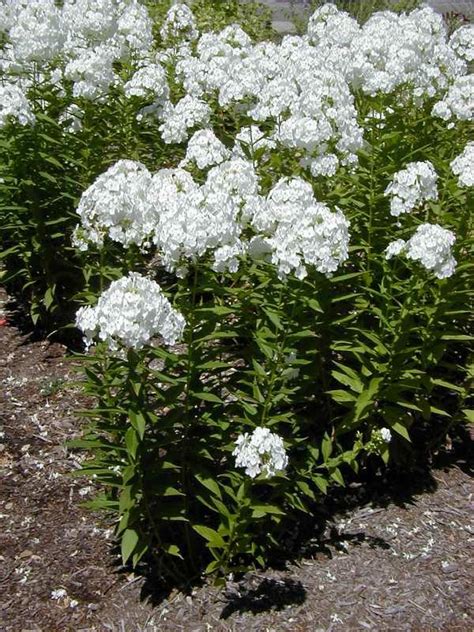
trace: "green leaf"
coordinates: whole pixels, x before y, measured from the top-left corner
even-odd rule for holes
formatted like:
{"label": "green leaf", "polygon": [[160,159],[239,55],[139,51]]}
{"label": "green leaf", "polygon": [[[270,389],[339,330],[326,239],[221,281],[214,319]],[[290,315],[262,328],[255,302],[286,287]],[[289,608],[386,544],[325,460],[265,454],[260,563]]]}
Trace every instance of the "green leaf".
{"label": "green leaf", "polygon": [[141,441],[143,439],[145,431],[146,421],[143,413],[139,412],[137,414],[134,410],[129,410],[129,416],[130,422],[132,426],[137,432]]}
{"label": "green leaf", "polygon": [[220,568],[221,564],[220,560],[214,560],[209,563],[205,569],[204,573],[206,574],[210,574],[214,572]]}
{"label": "green leaf", "polygon": [[131,455],[132,459],[135,459],[137,450],[139,444],[137,434],[134,428],[129,428],[125,434],[125,444],[127,448],[128,453]]}
{"label": "green leaf", "polygon": [[328,483],[326,479],[321,476],[315,476],[313,480],[314,480],[315,485],[319,488],[322,493],[326,495],[327,493]]}
{"label": "green leaf", "polygon": [[268,309],[264,309],[264,311],[270,320],[273,324],[278,330],[282,330],[283,328],[281,321],[277,313],[274,312]]}
{"label": "green leaf", "polygon": [[411,440],[407,429],[404,425],[397,421],[395,421],[390,423],[390,428],[392,429],[408,441],[411,442]]}
{"label": "green leaf", "polygon": [[143,539],[137,545],[134,550],[132,558],[132,566],[135,568],[140,560],[143,556],[148,550],[149,546],[147,542]]}
{"label": "green leaf", "polygon": [[356,401],[356,396],[348,391],[340,390],[331,390],[326,393],[330,395],[335,402],[341,403],[352,402]]}
{"label": "green leaf", "polygon": [[214,494],[220,499],[222,500],[222,496],[221,491],[217,482],[212,478],[209,475],[199,472],[195,474],[195,478],[205,487]]}
{"label": "green leaf", "polygon": [[344,486],[345,486],[345,483],[340,470],[336,467],[337,468],[331,468],[329,469],[329,473],[332,479],[336,481],[339,485]]}
{"label": "green leaf", "polygon": [[260,518],[266,515],[285,515],[285,512],[278,507],[274,505],[266,504],[261,504],[257,505],[252,505],[252,518]]}
{"label": "green leaf", "polygon": [[225,543],[221,535],[215,530],[210,528],[203,525],[193,525],[193,529],[202,537],[208,541],[209,545],[214,548],[225,548]]}
{"label": "green leaf", "polygon": [[216,395],[210,392],[205,391],[207,392],[202,392],[194,393],[192,394],[194,398],[204,401],[209,401],[207,402],[222,404],[224,403],[222,399]]}
{"label": "green leaf", "polygon": [[121,552],[123,564],[125,564],[131,555],[137,545],[139,540],[139,536],[137,532],[133,529],[127,528],[123,533],[121,540]]}
{"label": "green leaf", "polygon": [[167,545],[162,545],[163,550],[170,555],[177,557],[181,559],[184,559],[179,548],[176,544],[169,544]]}
{"label": "green leaf", "polygon": [[321,448],[322,455],[325,462],[328,460],[332,452],[333,447],[332,442],[330,438],[326,432],[325,434],[322,441]]}

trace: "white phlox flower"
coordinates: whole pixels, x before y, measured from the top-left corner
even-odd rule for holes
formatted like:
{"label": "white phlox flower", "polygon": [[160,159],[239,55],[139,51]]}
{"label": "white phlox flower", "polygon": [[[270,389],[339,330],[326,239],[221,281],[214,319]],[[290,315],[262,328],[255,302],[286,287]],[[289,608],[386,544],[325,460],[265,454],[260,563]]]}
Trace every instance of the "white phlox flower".
{"label": "white phlox flower", "polygon": [[86,49],[76,58],[70,61],[66,66],[64,72],[65,78],[73,81],[73,95],[77,98],[81,97],[88,100],[103,99],[107,94],[111,86],[115,85],[119,83],[119,79],[114,70],[113,65],[117,56],[117,52],[113,47],[106,45],[102,45],[95,48]]}
{"label": "white phlox flower", "polygon": [[11,69],[17,74],[34,72],[38,79],[57,65],[56,70],[65,67],[64,77],[74,83],[73,89],[74,95],[89,99],[104,98],[109,87],[119,80],[112,69],[114,62],[130,60],[138,61],[148,56],[153,44],[152,23],[145,6],[136,0],[65,0],[59,3],[54,0],[17,0],[0,9],[0,28],[4,29],[7,42],[2,51],[1,68],[5,70]]}
{"label": "white phlox flower", "polygon": [[391,215],[396,216],[407,213],[420,206],[424,201],[431,200],[436,200],[438,197],[437,182],[438,177],[433,166],[429,161],[408,163],[405,169],[399,171],[394,174],[392,181],[385,190],[384,196],[390,196],[390,211]]}
{"label": "white phlox flower", "polygon": [[131,78],[124,86],[124,92],[127,97],[152,97],[157,102],[165,102],[168,98],[169,94],[169,90],[166,73],[162,66],[157,63],[146,65],[138,69]]}
{"label": "white phlox flower", "polygon": [[208,104],[203,100],[187,95],[173,105],[170,103],[166,105],[160,116],[163,121],[159,128],[164,142],[168,144],[185,142],[189,135],[189,130],[196,127],[205,127],[209,122],[211,110]]}
{"label": "white phlox flower", "polygon": [[449,81],[466,72],[466,64],[449,45],[445,26],[441,17],[427,6],[407,14],[397,14],[389,11],[375,12],[361,28],[360,33],[352,39],[349,52],[350,60],[345,71],[352,84],[361,88],[366,94],[391,93],[402,87],[409,89],[418,100],[434,96],[440,89],[444,89]]}
{"label": "white phlox flower", "polygon": [[51,60],[61,52],[65,37],[61,21],[61,11],[56,5],[54,0],[30,0],[24,3],[17,3],[15,18],[8,33],[8,37],[13,51],[13,55],[16,61],[24,64],[30,62],[43,62]]}
{"label": "white phlox flower", "polygon": [[149,203],[149,193],[152,180],[151,175],[143,164],[128,160],[120,160],[98,177],[95,181],[82,195],[76,212],[80,217],[81,222],[80,229],[76,234],[76,240],[78,247],[85,248],[88,241],[102,246],[104,236],[108,235],[112,240],[127,246],[134,244],[141,246],[147,241],[153,230],[155,223],[154,212]]}
{"label": "white phlox flower", "polygon": [[451,47],[461,59],[469,63],[474,61],[474,24],[470,24],[459,27],[451,36],[449,43]]}
{"label": "white phlox flower", "polygon": [[268,428],[258,427],[251,434],[247,433],[239,435],[236,441],[236,447],[232,453],[235,458],[236,467],[245,467],[245,473],[250,477],[254,478],[261,475],[265,478],[270,478],[285,470],[288,464],[288,459],[282,438],[275,433],[272,433]]}
{"label": "white phlox flower", "polygon": [[28,100],[22,89],[16,84],[7,84],[0,85],[0,128],[4,127],[10,121],[15,121],[24,126],[34,124],[35,118]]}
{"label": "white phlox flower", "polygon": [[469,142],[461,154],[454,159],[450,164],[452,172],[458,177],[458,184],[462,187],[474,187],[474,142]]}
{"label": "white phlox flower", "polygon": [[130,273],[129,275],[111,283],[110,287],[100,296],[97,304],[93,307],[81,307],[76,314],[76,326],[84,333],[86,345],[90,346],[95,338],[106,342],[110,349],[114,351],[123,347],[138,349],[149,343],[154,336],[160,335],[167,346],[172,346],[181,339],[185,325],[185,320],[181,313],[174,309],[156,282],[137,273]]}
{"label": "white phlox flower", "polygon": [[389,244],[385,250],[385,258],[388,260],[400,254],[404,249],[406,245],[406,241],[402,239],[397,239]]}
{"label": "white phlox flower", "polygon": [[219,140],[211,129],[198,130],[190,139],[187,146],[186,156],[180,166],[184,166],[192,162],[196,164],[199,169],[204,169],[210,166],[218,164],[226,160],[230,157],[230,153],[223,143]]}
{"label": "white phlox flower", "polygon": [[457,77],[450,86],[443,99],[435,103],[432,112],[433,115],[447,121],[454,119],[469,121],[474,120],[474,74]]}
{"label": "white phlox flower", "polygon": [[325,205],[316,201],[310,184],[299,178],[294,178],[289,180],[281,180],[270,192],[266,199],[253,204],[251,224],[260,237],[260,241],[252,244],[251,252],[264,253],[267,247],[271,253],[271,260],[277,266],[279,277],[284,278],[291,273],[302,280],[307,274],[307,265],[324,274],[332,274],[348,257],[349,231],[349,222],[340,210],[332,211]]}
{"label": "white phlox flower", "polygon": [[246,158],[248,154],[252,157],[254,156],[256,151],[264,149],[269,151],[276,147],[275,141],[270,139],[259,127],[255,125],[241,128],[235,139],[235,144],[232,153],[234,157]]}
{"label": "white phlox flower", "polygon": [[181,2],[177,2],[170,7],[160,31],[160,35],[163,40],[178,39],[182,39],[195,40],[199,34],[196,25],[194,16],[190,8],[185,4]]}
{"label": "white phlox flower", "polygon": [[407,258],[418,262],[429,271],[432,271],[438,279],[448,278],[454,274],[456,266],[456,261],[452,254],[452,248],[455,242],[456,238],[453,232],[436,224],[425,223],[419,226],[411,238],[406,241],[400,239],[393,242],[388,246],[385,252],[386,259],[389,259],[396,255],[403,254]]}
{"label": "white phlox flower", "polygon": [[206,182],[201,186],[194,182],[189,173],[181,169],[159,171],[154,177],[149,201],[156,212],[156,225],[154,233],[154,242],[162,255],[163,264],[170,270],[176,270],[186,264],[186,260],[194,261],[208,253],[214,253],[214,269],[221,272],[226,268],[236,271],[238,264],[237,256],[244,252],[244,247],[240,240],[242,229],[240,215],[247,196],[256,195],[258,188],[258,180],[251,163],[240,159],[236,159],[223,162],[209,171]]}
{"label": "white phlox flower", "polygon": [[326,4],[317,8],[308,21],[307,33],[309,41],[313,46],[342,48],[350,46],[351,42],[360,34],[360,28],[356,20],[351,17],[348,13],[338,10],[336,6],[332,4]]}

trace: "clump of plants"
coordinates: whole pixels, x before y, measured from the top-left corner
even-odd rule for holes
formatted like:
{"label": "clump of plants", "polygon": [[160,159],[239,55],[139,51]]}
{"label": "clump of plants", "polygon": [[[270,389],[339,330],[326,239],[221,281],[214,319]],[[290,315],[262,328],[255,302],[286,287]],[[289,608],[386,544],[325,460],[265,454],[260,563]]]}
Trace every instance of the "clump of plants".
{"label": "clump of plants", "polygon": [[[313,13],[305,36],[255,43],[237,24],[202,34],[189,7],[179,2],[170,8],[160,28],[160,50],[133,48],[127,62],[115,57],[110,66],[115,80],[101,85],[94,102],[127,118],[110,147],[121,153],[88,183],[78,201],[73,243],[102,287],[75,315],[89,352],[83,356],[85,390],[96,398],[87,431],[76,445],[90,451],[82,471],[104,487],[92,505],[113,512],[124,561],[135,565],[152,555],[162,576],[180,581],[208,572],[222,578],[229,572],[267,565],[323,501],[331,486],[342,486],[370,465],[408,464],[411,454],[427,453],[440,443],[453,426],[473,418],[468,399],[472,375],[470,316],[472,282],[473,82],[468,68],[474,51],[473,28],[465,25],[449,36],[441,18],[426,7],[407,14],[376,13],[362,24],[333,5],[324,5]],[[94,64],[84,61],[84,75],[70,77],[72,93],[82,97],[99,88]],[[118,27],[113,37],[125,47],[136,40],[128,33]],[[20,112],[28,120],[27,97]]]}

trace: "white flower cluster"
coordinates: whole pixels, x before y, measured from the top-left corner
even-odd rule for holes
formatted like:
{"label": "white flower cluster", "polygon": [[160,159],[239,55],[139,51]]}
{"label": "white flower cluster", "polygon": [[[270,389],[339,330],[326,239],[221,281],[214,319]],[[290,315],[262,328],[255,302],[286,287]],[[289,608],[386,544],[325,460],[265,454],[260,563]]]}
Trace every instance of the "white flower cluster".
{"label": "white flower cluster", "polygon": [[74,96],[89,99],[104,98],[111,86],[120,84],[121,80],[113,66],[115,62],[147,57],[153,44],[152,23],[146,8],[137,0],[64,0],[60,6],[53,0],[17,0],[3,5],[0,15],[0,25],[3,29],[7,42],[2,51],[0,70],[16,73],[46,73],[54,63],[65,81],[72,81]]}
{"label": "white flower cluster", "polygon": [[162,135],[164,142],[168,144],[185,142],[189,135],[189,130],[198,126],[206,126],[209,121],[211,113],[211,108],[204,100],[187,95],[174,105],[168,102],[163,109],[160,115],[163,122],[159,129]]}
{"label": "white flower cluster", "polygon": [[127,97],[137,96],[138,97],[152,97],[159,103],[168,101],[169,91],[166,73],[162,66],[157,63],[145,65],[137,70],[131,78],[124,86],[124,92]]}
{"label": "white flower cluster", "polygon": [[209,170],[205,183],[200,186],[185,169],[162,169],[152,176],[142,163],[123,160],[112,166],[85,191],[77,209],[81,222],[75,233],[74,240],[77,247],[87,249],[89,242],[101,245],[105,236],[125,246],[133,244],[143,248],[153,242],[159,251],[163,265],[168,269],[183,274],[188,263],[213,252],[215,270],[235,272],[239,266],[239,258],[247,253],[256,258],[262,256],[275,264],[281,279],[293,272],[300,279],[306,277],[308,265],[325,274],[331,274],[348,258],[349,223],[340,210],[332,211],[325,205],[316,201],[310,184],[299,178],[280,181],[265,197],[259,194],[258,177],[251,162],[238,157],[224,160],[227,151],[210,130],[204,130],[205,143],[213,136],[214,150],[201,156],[202,138],[190,148],[186,160],[195,160],[199,168],[206,166],[210,155],[221,163]]}
{"label": "white flower cluster", "polygon": [[110,287],[100,296],[97,305],[93,307],[81,307],[76,314],[76,325],[84,334],[87,347],[91,345],[95,337],[106,342],[111,350],[116,350],[122,347],[139,349],[150,342],[153,337],[159,334],[167,345],[171,346],[181,339],[185,325],[185,320],[181,313],[173,308],[157,283],[137,273],[130,273],[129,275],[111,283]]}
{"label": "white flower cluster", "polygon": [[311,185],[300,178],[294,178],[290,180],[281,180],[270,192],[266,199],[254,200],[245,210],[252,215],[251,223],[258,235],[250,250],[259,254],[271,253],[271,260],[277,267],[281,279],[293,272],[300,280],[307,275],[307,265],[312,266],[321,273],[328,274],[334,272],[342,262],[348,258],[349,231],[349,223],[341,211],[331,212],[327,206],[315,200]]}
{"label": "white flower cluster", "polygon": [[432,111],[433,115],[447,121],[454,119],[469,121],[474,120],[474,75],[470,75],[457,77],[450,86],[443,99],[435,104]]}
{"label": "white flower cluster", "polygon": [[196,132],[190,139],[187,146],[186,156],[180,166],[185,166],[189,163],[195,163],[200,170],[220,163],[226,160],[230,157],[230,152],[225,146],[215,135],[213,131],[209,129],[205,129]]}
{"label": "white flower cluster", "polygon": [[459,57],[469,63],[474,61],[474,24],[469,24],[460,27],[452,34],[450,41],[450,45]]}
{"label": "white flower cluster", "polygon": [[23,126],[35,123],[35,117],[30,107],[30,105],[23,91],[18,85],[11,84],[0,85],[0,128],[4,127],[9,121],[16,121]]}
{"label": "white flower cluster", "polygon": [[458,176],[458,184],[462,187],[474,187],[474,142],[469,142],[461,154],[454,159],[450,164],[453,173]]}
{"label": "white flower cluster", "polygon": [[284,471],[288,464],[288,459],[282,438],[276,434],[271,432],[268,428],[257,427],[250,436],[248,433],[239,435],[232,455],[236,457],[235,461],[236,467],[244,467],[247,475],[254,478],[261,474],[265,478],[270,478],[280,472]]}
{"label": "white flower cluster", "polygon": [[112,166],[95,181],[82,195],[77,211],[81,219],[81,224],[74,234],[75,245],[83,250],[87,249],[87,242],[102,245],[106,234],[113,240],[127,246],[131,244],[143,245],[154,229],[154,216],[153,211],[150,207],[148,194],[152,178],[145,166],[137,162],[126,160],[121,160]]}
{"label": "white flower cluster", "polygon": [[160,31],[160,35],[163,40],[182,39],[195,40],[199,35],[193,14],[187,5],[181,2],[176,2],[176,4],[172,5],[167,14],[164,22]]}
{"label": "white flower cluster", "polygon": [[387,260],[399,254],[403,254],[409,259],[420,262],[427,270],[432,271],[438,279],[448,278],[455,272],[456,262],[452,254],[452,248],[455,242],[455,235],[450,231],[436,224],[430,224],[426,223],[419,226],[411,238],[407,241],[399,239],[389,244],[385,252]]}
{"label": "white flower cluster", "polygon": [[359,33],[350,39],[350,44],[346,47],[340,63],[346,63],[346,55],[348,60],[348,76],[354,85],[359,85],[366,94],[374,95],[380,92],[388,94],[393,92],[401,87],[408,88],[417,99],[435,96],[439,90],[445,90],[450,79],[466,72],[466,64],[449,45],[446,29],[442,17],[427,7],[398,15],[389,11],[378,12],[372,15],[361,28]]}
{"label": "white flower cluster", "polygon": [[408,213],[417,207],[423,202],[429,200],[435,200],[438,198],[437,181],[438,177],[432,164],[427,162],[416,162],[408,163],[405,169],[399,171],[394,174],[392,181],[385,190],[385,196],[390,196],[390,215],[397,216]]}
{"label": "white flower cluster", "polygon": [[153,185],[150,194],[153,206],[157,212],[157,220],[154,236],[154,241],[162,255],[164,265],[172,270],[179,270],[189,260],[193,261],[209,252],[214,252],[214,269],[221,271],[227,268],[234,272],[238,266],[238,257],[243,251],[243,245],[240,240],[242,226],[239,220],[239,214],[247,196],[256,195],[258,183],[252,164],[240,159],[233,159],[214,167],[209,171],[206,182],[201,186],[195,183],[189,173],[180,169],[172,170],[162,170],[153,177]]}

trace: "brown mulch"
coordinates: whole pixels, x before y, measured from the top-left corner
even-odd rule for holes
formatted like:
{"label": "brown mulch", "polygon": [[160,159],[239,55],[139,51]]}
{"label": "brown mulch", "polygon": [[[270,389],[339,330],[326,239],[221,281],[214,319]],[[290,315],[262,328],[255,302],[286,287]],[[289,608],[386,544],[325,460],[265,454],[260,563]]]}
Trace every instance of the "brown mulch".
{"label": "brown mulch", "polygon": [[308,544],[305,555],[286,569],[247,574],[241,582],[230,582],[223,593],[206,584],[186,595],[177,591],[160,598],[160,586],[119,568],[110,526],[103,519],[80,506],[80,502],[90,497],[94,489],[88,482],[70,475],[79,468],[81,455],[66,448],[66,441],[78,435],[80,423],[73,411],[88,404],[78,389],[69,383],[74,377],[73,362],[59,343],[31,342],[10,324],[0,324],[0,378],[2,383],[0,429],[0,631],[110,631],[246,631],[415,630],[472,630],[474,626],[473,558],[474,528],[473,520],[474,484],[467,470],[469,464],[452,456],[449,466],[433,470],[428,481],[413,481],[415,494],[408,489],[388,490],[374,499],[358,487],[348,491],[353,507],[329,516],[323,536]]}

